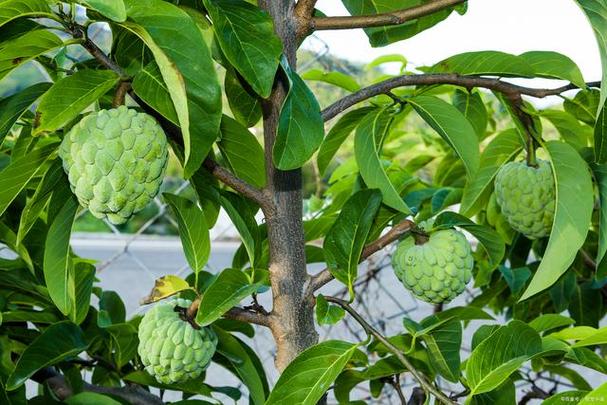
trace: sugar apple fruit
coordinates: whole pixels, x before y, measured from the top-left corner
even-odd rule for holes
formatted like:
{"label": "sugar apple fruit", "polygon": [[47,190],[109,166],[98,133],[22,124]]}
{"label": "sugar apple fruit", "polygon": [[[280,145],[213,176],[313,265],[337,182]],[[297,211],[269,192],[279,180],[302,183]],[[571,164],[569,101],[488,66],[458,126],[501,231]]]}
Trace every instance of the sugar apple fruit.
{"label": "sugar apple fruit", "polygon": [[122,106],[115,109],[101,110],[85,117],[66,134],[59,149],[64,169],[68,175],[71,188],[82,206],[87,207],[94,216],[107,219],[114,224],[125,223],[132,214],[144,208],[157,194],[162,181],[168,158],[168,149],[166,136],[159,124],[149,115]]}
{"label": "sugar apple fruit", "polygon": [[555,186],[550,163],[539,159],[537,167],[528,166],[525,162],[510,162],[503,166],[498,173],[495,180],[495,193],[497,202],[511,227],[531,239],[537,239],[546,236],[550,233],[555,211]]}
{"label": "sugar apple fruit", "polygon": [[417,297],[430,303],[436,304],[451,301],[464,290],[466,284],[470,281],[474,262],[470,245],[466,238],[461,232],[451,229],[447,230],[441,230],[431,233],[427,242],[417,246],[412,238],[407,238],[399,244],[392,258],[392,262],[395,273],[404,285],[408,289]]}
{"label": "sugar apple fruit", "polygon": [[191,301],[183,299],[177,299],[155,305],[152,309],[145,314],[139,326],[139,341],[138,352],[146,371],[160,383],[169,384],[181,382],[198,377],[207,367],[215,351],[217,344],[217,338],[214,332],[207,328],[195,329],[188,321],[184,320],[176,308],[189,308]]}

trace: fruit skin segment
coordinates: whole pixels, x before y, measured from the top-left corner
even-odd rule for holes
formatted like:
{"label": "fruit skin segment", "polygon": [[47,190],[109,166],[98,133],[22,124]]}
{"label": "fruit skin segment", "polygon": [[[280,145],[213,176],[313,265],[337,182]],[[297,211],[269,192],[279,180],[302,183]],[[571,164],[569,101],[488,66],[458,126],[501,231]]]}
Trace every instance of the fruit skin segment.
{"label": "fruit skin segment", "polygon": [[510,162],[503,166],[498,173],[495,180],[495,193],[497,202],[511,227],[531,239],[538,239],[549,235],[553,223],[556,201],[554,180],[550,163],[543,160],[537,160],[537,167],[528,166],[525,162]]}
{"label": "fruit skin segment", "polygon": [[187,309],[192,302],[184,299],[176,299],[158,304],[145,314],[139,326],[139,341],[138,352],[146,371],[162,384],[172,384],[182,382],[199,377],[206,368],[215,352],[217,344],[217,338],[214,332],[208,328],[195,329],[191,324],[180,317],[180,313],[176,311],[176,307]]}
{"label": "fruit skin segment", "polygon": [[466,285],[471,279],[474,262],[470,245],[465,236],[459,231],[450,229],[433,232],[426,243],[416,246],[414,238],[407,238],[399,244],[392,258],[392,262],[395,273],[405,287],[417,297],[427,302],[436,304],[449,302],[464,291]]}
{"label": "fruit skin segment", "polygon": [[117,225],[126,222],[132,214],[142,210],[158,193],[168,161],[168,147],[165,133],[152,116],[121,106],[114,109],[98,111],[85,117],[66,134],[59,149],[59,153],[72,190],[82,206],[87,207],[94,216],[101,219],[106,218],[112,223]]}

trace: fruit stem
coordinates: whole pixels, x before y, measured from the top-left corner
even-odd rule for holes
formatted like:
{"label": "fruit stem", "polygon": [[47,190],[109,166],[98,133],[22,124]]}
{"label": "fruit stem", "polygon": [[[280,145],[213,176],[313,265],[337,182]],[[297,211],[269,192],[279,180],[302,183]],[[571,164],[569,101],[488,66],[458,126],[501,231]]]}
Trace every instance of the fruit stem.
{"label": "fruit stem", "polygon": [[422,245],[428,242],[429,240],[429,234],[418,228],[415,229],[411,231],[415,241],[416,246],[417,245]]}
{"label": "fruit stem", "polygon": [[534,141],[532,136],[528,135],[527,139],[526,150],[527,153],[526,158],[526,162],[527,166],[533,167],[537,167],[538,166],[536,156]]}

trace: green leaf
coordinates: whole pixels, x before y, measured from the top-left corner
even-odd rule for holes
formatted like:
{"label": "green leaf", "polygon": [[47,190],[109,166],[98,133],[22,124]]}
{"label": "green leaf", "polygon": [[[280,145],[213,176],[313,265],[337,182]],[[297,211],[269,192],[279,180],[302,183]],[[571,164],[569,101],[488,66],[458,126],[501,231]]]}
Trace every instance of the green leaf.
{"label": "green leaf", "polygon": [[251,94],[244,88],[235,72],[231,70],[226,72],[224,86],[227,99],[234,117],[236,120],[247,127],[252,127],[261,119],[262,115],[261,102],[255,96]]}
{"label": "green leaf", "polygon": [[383,196],[383,202],[390,207],[395,209],[405,214],[410,214],[411,211],[394,187],[384,169],[380,156],[380,152],[379,145],[381,145],[388,132],[393,119],[390,113],[384,109],[380,109],[365,116],[356,130],[354,146],[356,159],[360,172],[361,176],[369,188],[376,188],[380,190]]}
{"label": "green leaf", "polygon": [[300,168],[311,158],[322,142],[324,134],[324,124],[318,102],[313,94],[302,79],[288,67],[284,68],[292,83],[291,88],[282,108],[277,133],[276,141],[273,148],[273,160],[279,170],[288,170]]}
{"label": "green leaf", "polygon": [[607,327],[603,327],[593,334],[579,341],[572,346],[575,347],[580,347],[596,345],[602,345],[607,344]]}
{"label": "green leaf", "polygon": [[0,9],[0,27],[17,18],[26,17],[41,17],[50,15],[51,13],[48,0],[6,0],[2,2],[2,6]]}
{"label": "green leaf", "polygon": [[345,315],[345,310],[339,306],[331,304],[326,300],[322,294],[318,294],[316,298],[316,304],[315,309],[316,313],[317,321],[319,325],[333,325],[340,321]]}
{"label": "green leaf", "polygon": [[478,139],[471,124],[461,112],[450,104],[434,96],[417,96],[408,100],[420,116],[451,146],[462,160],[469,178],[473,177],[477,170],[479,165],[479,153]]}
{"label": "green leaf", "polygon": [[62,127],[75,118],[85,109],[114,87],[120,78],[114,72],[107,70],[81,70],[56,82],[43,96],[37,109],[37,113],[39,117],[39,124],[34,131],[34,135],[46,132],[52,132]]}
{"label": "green leaf", "polygon": [[133,77],[132,87],[136,94],[148,105],[174,124],[179,126],[179,119],[168,88],[164,80],[158,64],[154,62],[150,62]]}
{"label": "green leaf", "polygon": [[401,65],[401,73],[407,67],[408,61],[403,55],[399,54],[390,54],[388,55],[382,55],[376,58],[367,64],[364,68],[369,70],[377,67],[387,63],[397,63]]}
{"label": "green leaf", "polygon": [[66,399],[65,402],[68,405],[120,405],[121,403],[107,396],[100,394],[92,392],[81,392]]}
{"label": "green leaf", "polygon": [[528,77],[533,77],[535,72],[532,66],[523,58],[507,53],[496,51],[477,51],[475,52],[467,52],[452,56],[434,65],[431,70],[432,73],[455,73],[469,75],[484,75],[505,76]]}
{"label": "green leaf", "polygon": [[538,333],[543,332],[554,329],[569,326],[576,322],[572,319],[563,315],[555,314],[543,314],[529,322],[529,326],[536,330]]}
{"label": "green leaf", "polygon": [[225,210],[238,232],[244,245],[249,258],[249,262],[253,267],[259,255],[261,241],[260,238],[259,228],[256,222],[254,215],[250,207],[243,198],[233,193],[227,192],[223,192],[220,198],[221,205]]}
{"label": "green leaf", "polygon": [[599,238],[596,260],[597,266],[597,271],[596,275],[597,279],[601,279],[607,276],[607,262],[606,258],[607,248],[607,164],[592,164],[592,168],[597,185],[599,196],[600,205],[599,218],[599,226],[598,230]]}
{"label": "green leaf", "polygon": [[344,205],[337,219],[326,235],[323,246],[328,267],[332,275],[348,287],[351,297],[354,297],[353,285],[358,275],[358,267],[365,244],[374,219],[381,204],[382,196],[378,190],[361,190],[352,196]]}
{"label": "green leaf", "polygon": [[519,56],[532,67],[535,76],[558,79],[566,80],[581,88],[585,88],[585,81],[579,68],[572,59],[560,53],[549,51],[529,51]]}
{"label": "green leaf", "polygon": [[30,377],[37,371],[43,368],[57,363],[64,359],[78,354],[86,349],[88,345],[85,341],[84,334],[78,326],[68,321],[64,321],[50,326],[28,346],[21,355],[13,371],[6,382],[6,388],[10,391],[14,390],[21,386]]}
{"label": "green leaf", "polygon": [[522,322],[514,320],[507,325],[500,327],[474,349],[466,364],[466,376],[472,395],[488,392],[496,388],[500,385],[527,360],[542,349],[540,336],[536,331]]}
{"label": "green leaf", "polygon": [[224,269],[217,277],[204,293],[196,317],[196,322],[202,326],[206,326],[218,319],[227,311],[239,303],[245,298],[256,292],[262,285],[258,283],[252,283],[248,276],[240,270],[234,269]]}
{"label": "green leaf", "polygon": [[7,208],[11,203],[29,182],[39,171],[44,162],[52,155],[58,145],[54,144],[48,145],[35,149],[26,155],[17,159],[12,162],[0,172],[0,216],[5,212]]}
{"label": "green leaf", "polygon": [[70,289],[70,283],[74,283],[73,266],[72,259],[70,256],[70,238],[72,227],[78,207],[78,202],[73,194],[70,193],[61,200],[62,206],[50,224],[45,244],[43,264],[44,277],[49,294],[55,305],[62,313],[66,315],[72,312],[75,299],[73,285]]}
{"label": "green leaf", "polygon": [[152,52],[168,88],[179,120],[185,147],[185,175],[188,179],[201,165],[217,138],[222,111],[221,106],[221,92],[214,64],[201,32],[188,14],[176,6],[161,0],[126,0],[127,15],[135,24],[127,22],[122,24],[128,29],[138,35],[146,44]]}
{"label": "green leaf", "polygon": [[356,79],[351,76],[341,72],[337,71],[326,72],[318,69],[313,69],[308,71],[307,71],[301,75],[301,79],[312,81],[319,81],[333,85],[344,89],[351,92],[355,92],[360,90],[360,86],[356,80]]}
{"label": "green leaf", "polygon": [[568,391],[560,392],[546,399],[542,403],[542,405],[557,405],[578,404],[581,399],[588,393],[588,391],[574,390]]}
{"label": "green leaf", "polygon": [[264,370],[262,365],[256,355],[247,345],[237,338],[217,327],[213,325],[213,329],[217,335],[218,339],[217,353],[226,359],[229,366],[227,368],[240,378],[247,387],[250,394],[251,402],[256,405],[263,405],[267,396],[268,387]]}
{"label": "green leaf", "polygon": [[179,227],[179,233],[185,255],[192,270],[196,273],[200,272],[207,262],[210,254],[210,239],[208,227],[204,213],[197,205],[189,199],[172,194],[164,193],[163,197],[171,207],[176,217]]}
{"label": "green leaf", "polygon": [[607,163],[607,101],[606,101],[597,119],[594,129],[594,142],[595,162],[602,164]]}
{"label": "green leaf", "polygon": [[321,398],[342,371],[357,349],[359,345],[337,340],[328,340],[306,350],[297,357],[284,371],[277,382],[268,399],[266,405],[290,404],[315,405]]}
{"label": "green leaf", "polygon": [[524,300],[554,284],[573,262],[578,252],[585,240],[588,232],[594,203],[592,182],[587,164],[572,147],[565,143],[556,141],[550,141],[545,144],[545,149],[550,155],[551,163],[555,179],[556,193],[556,203],[555,216],[548,244],[539,267],[529,285],[520,300]]}
{"label": "green leaf", "polygon": [[221,124],[221,140],[217,143],[224,159],[230,169],[239,177],[249,183],[259,188],[264,188],[266,180],[264,152],[262,147],[257,139],[248,129],[238,122],[229,117],[224,115]]}
{"label": "green leaf", "polygon": [[256,6],[241,0],[204,0],[203,2],[213,22],[213,30],[224,54],[229,61],[259,95],[266,98],[270,95],[282,52],[282,45],[275,33],[271,17]]}
{"label": "green leaf", "polygon": [[471,397],[470,400],[470,405],[511,405],[516,404],[516,391],[514,382],[510,379],[497,388],[489,392]]}
{"label": "green leaf", "polygon": [[117,22],[124,22],[127,17],[125,5],[123,0],[81,0],[81,2],[91,9],[97,11],[101,14],[110,19]]}
{"label": "green leaf", "polygon": [[469,180],[464,189],[460,210],[461,213],[466,216],[472,216],[480,210],[483,202],[487,201],[493,189],[493,181],[501,166],[515,158],[520,152],[522,148],[517,131],[513,129],[508,129],[498,134],[487,146],[481,155],[479,168],[473,177]]}
{"label": "green leaf", "polygon": [[351,133],[359,124],[365,116],[376,108],[370,107],[364,107],[362,108],[350,111],[343,115],[335,125],[331,128],[321,144],[317,157],[317,161],[319,172],[324,175],[330,163],[343,143]]}
{"label": "green leaf", "polygon": [[453,99],[453,104],[469,121],[474,128],[478,138],[482,139],[484,138],[488,122],[488,114],[484,103],[479,92],[470,92],[457,89],[456,88]]}
{"label": "green leaf", "polygon": [[594,126],[599,109],[601,108],[600,99],[601,94],[599,90],[592,88],[586,90],[582,90],[577,93],[573,99],[568,99],[566,97],[563,104],[564,110],[579,120],[589,125]]}
{"label": "green leaf", "polygon": [[94,279],[95,281],[96,270],[95,266],[86,262],[79,262],[75,264],[74,273],[74,279],[73,290],[70,294],[74,296],[75,298],[73,302],[74,306],[69,313],[70,320],[76,324],[81,324],[86,319],[90,306],[90,301]]}
{"label": "green leaf", "polygon": [[[370,44],[374,47],[380,47],[412,37],[421,32],[435,25],[448,17],[456,7],[450,7],[420,18],[405,22],[401,25],[372,28],[367,28],[364,30],[369,39]],[[342,0],[344,5],[351,15],[356,16],[389,13],[395,11],[414,7],[429,3],[432,0],[367,0],[363,1],[357,0]]]}
{"label": "green leaf", "polygon": [[140,385],[155,387],[167,390],[180,391],[190,394],[199,394],[208,397],[212,397],[212,392],[211,387],[195,379],[191,379],[181,383],[169,384],[163,384],[158,382],[155,378],[145,371],[141,370],[142,371],[134,371],[123,377],[124,380],[130,382]]}
{"label": "green leaf", "polygon": [[[463,330],[460,320],[456,319],[444,323],[434,328],[431,332],[422,334],[421,337],[429,351],[429,357],[432,364],[440,374],[448,380],[454,382],[459,381],[460,371],[460,352],[462,341]],[[427,318],[422,322],[422,326],[427,325],[423,322],[429,323],[433,320]]]}
{"label": "green leaf", "polygon": [[13,95],[0,100],[0,144],[13,126],[17,122],[24,112],[28,110],[34,102],[48,90],[51,85],[50,83],[37,83]]}
{"label": "green leaf", "polygon": [[589,145],[588,143],[592,136],[592,131],[590,127],[582,124],[574,117],[566,112],[557,110],[543,110],[539,113],[541,117],[547,119],[558,131],[563,139],[577,150],[581,150]]}
{"label": "green leaf", "polygon": [[487,254],[489,261],[489,266],[491,270],[495,269],[499,264],[504,256],[505,252],[505,244],[503,240],[496,231],[486,226],[476,224],[466,217],[453,212],[444,212],[435,218],[433,229],[447,229],[456,226],[461,228],[472,234],[479,242]]}
{"label": "green leaf", "polygon": [[607,398],[607,383],[603,383],[602,385],[586,394],[586,396],[580,401],[578,405],[590,405],[599,403],[604,402]]}
{"label": "green leaf", "polygon": [[585,13],[589,20],[596,37],[601,57],[602,69],[603,70],[601,92],[599,106],[603,105],[607,99],[607,4],[601,0],[576,0]]}

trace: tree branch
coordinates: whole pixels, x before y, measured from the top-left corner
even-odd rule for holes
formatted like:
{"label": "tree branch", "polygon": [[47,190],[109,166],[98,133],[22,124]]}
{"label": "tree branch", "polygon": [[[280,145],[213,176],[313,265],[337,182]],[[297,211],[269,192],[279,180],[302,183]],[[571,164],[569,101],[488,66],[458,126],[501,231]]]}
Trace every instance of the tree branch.
{"label": "tree branch", "polygon": [[386,347],[389,351],[393,353],[424,389],[426,391],[431,393],[440,401],[445,404],[456,405],[456,403],[451,400],[422,375],[415,368],[401,352],[401,350],[395,346],[385,337],[365,320],[362,316],[351,307],[348,302],[341,299],[329,296],[325,296],[325,299],[340,306],[354,318],[365,330],[367,334],[371,335]]}
{"label": "tree branch", "polygon": [[[580,88],[573,84],[551,89],[542,89],[530,88],[513,84],[500,79],[475,76],[471,76],[448,73],[442,74],[429,74],[405,75],[394,77],[362,89],[339,100],[322,111],[323,120],[328,121],[347,109],[358,103],[381,94],[385,94],[398,87],[425,85],[436,85],[447,84],[459,86],[470,89],[479,87],[499,92],[510,98],[515,98],[524,95],[539,98],[544,98],[548,96],[558,95],[566,91]],[[589,87],[600,87],[600,82],[591,82],[586,84]]]}
{"label": "tree branch", "polygon": [[[259,325],[263,326],[270,327],[270,318],[267,314],[238,307],[234,307],[224,314],[225,318]],[[194,320],[200,304],[200,299],[195,299],[187,310],[187,315],[188,319]]]}
{"label": "tree branch", "polygon": [[[398,239],[403,235],[412,230],[416,226],[411,220],[404,220],[396,225],[385,234],[375,241],[368,244],[364,249],[361,256],[360,261],[363,261],[373,254],[387,246]],[[310,297],[313,293],[313,292],[319,289],[334,279],[328,268],[326,268],[316,275],[312,277],[308,286],[307,293]]]}
{"label": "tree branch", "polygon": [[415,19],[435,13],[442,10],[465,2],[467,0],[435,0],[419,6],[391,12],[379,14],[355,16],[321,17],[312,19],[311,24],[310,31],[319,30],[334,30],[378,27],[400,25]]}

